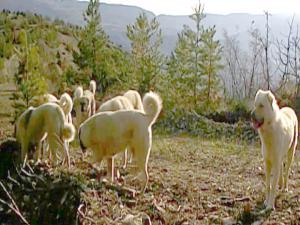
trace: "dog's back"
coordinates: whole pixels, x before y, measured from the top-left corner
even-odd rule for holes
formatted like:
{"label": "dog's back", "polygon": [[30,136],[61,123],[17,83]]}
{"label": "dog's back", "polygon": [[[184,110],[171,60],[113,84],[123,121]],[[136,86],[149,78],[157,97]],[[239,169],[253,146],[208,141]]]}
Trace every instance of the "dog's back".
{"label": "dog's back", "polygon": [[143,105],[140,94],[136,91],[134,90],[131,90],[127,91],[124,95],[131,103],[132,104],[134,109],[140,110],[144,111]]}
{"label": "dog's back", "polygon": [[33,112],[31,118],[29,122],[27,131],[29,135],[38,140],[35,141],[38,141],[44,136],[45,132],[50,133],[55,133],[60,134],[65,121],[65,116],[63,111],[59,105],[52,103],[46,103],[36,108]]}
{"label": "dog's back", "polygon": [[98,112],[110,111],[125,110],[133,110],[133,107],[129,100],[126,97],[122,96],[117,96],[105,102],[99,107]]}
{"label": "dog's back", "polygon": [[298,120],[295,112],[292,108],[288,107],[284,107],[280,109],[281,113],[287,118],[292,121],[294,122],[292,123],[298,123]]}
{"label": "dog's back", "polygon": [[15,127],[15,135],[18,142],[21,142],[21,139],[25,136],[26,132],[26,130],[28,126],[32,113],[34,110],[34,108],[32,107],[30,107],[21,114],[16,122]]}

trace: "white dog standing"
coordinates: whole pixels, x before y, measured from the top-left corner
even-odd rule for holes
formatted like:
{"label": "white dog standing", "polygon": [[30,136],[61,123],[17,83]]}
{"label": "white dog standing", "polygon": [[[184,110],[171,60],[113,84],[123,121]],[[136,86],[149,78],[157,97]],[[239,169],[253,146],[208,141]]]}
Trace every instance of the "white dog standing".
{"label": "white dog standing", "polygon": [[91,117],[82,124],[79,129],[79,140],[82,150],[89,148],[92,150],[94,162],[101,162],[103,158],[107,158],[108,170],[108,174],[113,183],[114,179],[113,156],[119,152],[124,151],[128,145],[134,157],[137,161],[138,167],[142,173],[143,183],[143,192],[147,185],[149,177],[147,167],[152,141],[152,125],[156,120],[162,108],[162,102],[160,97],[151,91],[144,96],[143,101],[144,112],[139,110],[123,110],[112,112],[101,112]]}
{"label": "white dog standing", "polygon": [[[117,96],[107,101],[102,104],[101,105],[97,111],[98,112],[112,111],[125,110],[132,110],[134,109],[144,111],[143,105],[140,94],[137,91],[133,90],[129,90],[122,96]],[[124,152],[123,159],[123,166],[124,170],[127,166],[128,156],[128,152],[127,148]],[[131,156],[130,159],[131,161]]]}
{"label": "white dog standing", "polygon": [[254,126],[258,131],[261,140],[262,148],[262,153],[265,165],[266,187],[266,195],[265,204],[267,208],[274,208],[277,184],[281,185],[286,191],[288,188],[288,178],[291,165],[297,144],[298,132],[298,122],[297,117],[293,109],[286,107],[280,109],[273,94],[269,91],[265,91],[259,90],[257,93],[255,98],[254,109],[251,114],[252,119]]}
{"label": "white dog standing", "polygon": [[80,86],[75,90],[73,104],[74,110],[76,114],[76,120],[75,125],[77,129],[83,121],[84,122],[86,119],[95,114],[96,110],[96,103],[95,99],[96,87],[96,83],[93,79],[91,82],[90,80],[90,85],[89,90],[84,90]]}
{"label": "white dog standing", "polygon": [[65,123],[65,116],[63,111],[60,106],[54,103],[47,103],[35,108],[31,107],[21,114],[16,123],[16,137],[17,141],[21,144],[21,158],[23,162],[31,151],[35,151],[34,154],[34,159],[38,160],[40,153],[42,142],[46,137],[49,144],[49,147],[52,153],[53,160],[56,164],[57,160],[56,152],[57,148],[59,148],[64,151],[67,162],[70,168],[70,160],[68,147],[65,142],[73,141],[75,134],[75,130],[74,126],[70,123]]}

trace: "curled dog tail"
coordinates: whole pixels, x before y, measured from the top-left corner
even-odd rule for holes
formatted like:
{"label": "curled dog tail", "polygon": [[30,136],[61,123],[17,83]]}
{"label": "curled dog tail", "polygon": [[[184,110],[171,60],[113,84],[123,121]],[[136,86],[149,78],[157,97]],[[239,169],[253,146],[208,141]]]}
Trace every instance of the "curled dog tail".
{"label": "curled dog tail", "polygon": [[96,92],[96,83],[93,79],[92,81],[91,79],[89,89],[93,94],[94,96]]}
{"label": "curled dog tail", "polygon": [[79,98],[83,96],[83,88],[80,86],[78,86],[75,91],[74,94],[74,98]]}
{"label": "curled dog tail", "polygon": [[147,93],[146,93],[143,99],[143,105],[146,116],[149,118],[149,125],[152,125],[156,120],[158,116],[161,111],[162,107],[162,100],[159,95],[151,91]]}
{"label": "curled dog tail", "polygon": [[68,142],[70,142],[74,140],[75,134],[75,128],[73,124],[69,123],[64,123],[63,129],[62,132],[62,136],[63,140],[64,140]]}
{"label": "curled dog tail", "polygon": [[59,101],[59,104],[63,110],[66,116],[72,111],[73,106],[73,102],[69,94],[68,93],[64,93],[61,97]]}

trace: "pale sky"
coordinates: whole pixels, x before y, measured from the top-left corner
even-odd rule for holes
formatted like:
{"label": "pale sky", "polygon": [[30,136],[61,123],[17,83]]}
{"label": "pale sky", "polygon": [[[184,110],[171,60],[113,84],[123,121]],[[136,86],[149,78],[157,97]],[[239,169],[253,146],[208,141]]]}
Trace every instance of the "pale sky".
{"label": "pale sky", "polygon": [[[234,13],[243,13],[262,14],[266,11],[268,11],[272,14],[300,14],[300,0],[201,0],[201,2],[205,7],[204,9],[205,13],[225,14]],[[192,10],[197,4],[199,0],[100,0],[100,2],[113,3],[117,4],[132,5],[138,6],[153,12],[157,15],[161,14],[176,15],[187,15],[192,13],[194,11]]]}

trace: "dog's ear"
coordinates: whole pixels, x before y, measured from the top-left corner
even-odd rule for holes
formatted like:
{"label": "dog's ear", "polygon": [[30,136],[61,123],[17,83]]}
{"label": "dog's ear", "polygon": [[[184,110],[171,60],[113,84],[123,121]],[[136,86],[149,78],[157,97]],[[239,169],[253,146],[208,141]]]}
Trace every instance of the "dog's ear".
{"label": "dog's ear", "polygon": [[267,91],[267,96],[269,101],[272,107],[274,100],[275,102],[275,98],[271,91]]}

